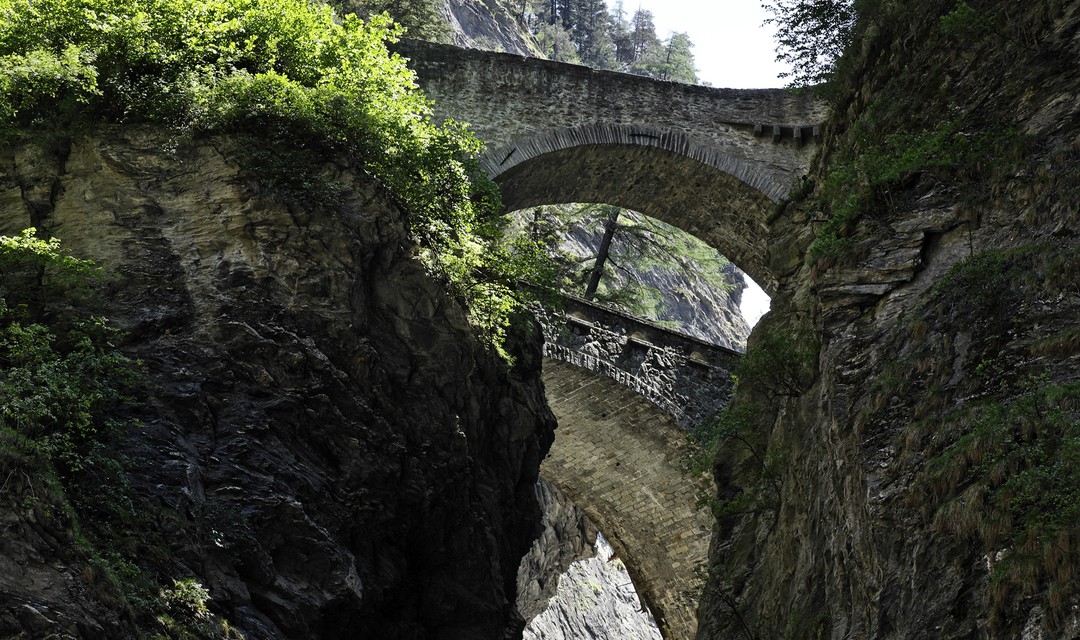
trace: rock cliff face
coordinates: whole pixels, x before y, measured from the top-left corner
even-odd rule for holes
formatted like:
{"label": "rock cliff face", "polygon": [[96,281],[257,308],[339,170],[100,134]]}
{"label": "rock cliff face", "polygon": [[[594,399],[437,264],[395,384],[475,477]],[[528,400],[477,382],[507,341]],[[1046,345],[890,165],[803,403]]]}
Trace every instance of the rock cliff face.
{"label": "rock cliff face", "polygon": [[536,487],[537,497],[543,514],[542,519],[543,529],[526,556],[522,560],[518,575],[517,596],[518,611],[530,622],[549,606],[549,601],[556,593],[560,581],[572,563],[593,557],[597,532],[594,525],[587,518],[565,495],[549,482],[541,478]]}
{"label": "rock cliff face", "polygon": [[[414,258],[400,212],[364,174],[345,166],[326,165],[340,189],[341,207],[326,211],[279,198],[231,161],[237,148],[227,139],[185,141],[160,132],[117,128],[91,133],[59,146],[29,139],[0,151],[0,232],[10,234],[33,224],[62,239],[74,254],[92,259],[115,275],[103,300],[111,320],[127,331],[123,350],[142,361],[152,391],[138,413],[144,425],[124,439],[131,493],[142,515],[140,527],[108,541],[112,551],[143,567],[162,584],[192,576],[209,590],[211,612],[250,638],[500,638],[521,632],[513,601],[518,562],[533,540],[540,514],[534,494],[538,465],[551,440],[554,425],[538,380],[539,345],[535,335],[520,337],[518,366],[511,371],[473,336],[462,311]],[[74,546],[71,518],[40,497],[39,479],[14,473],[0,500],[0,637],[124,638],[151,631],[131,602],[100,582],[83,547]]]}
{"label": "rock cliff face", "polygon": [[840,250],[808,257],[807,251],[829,216],[820,179],[838,167],[822,164],[817,187],[795,203],[773,224],[771,266],[782,282],[772,310],[751,336],[750,349],[779,334],[804,340],[812,375],[784,388],[778,366],[771,383],[740,389],[738,400],[759,412],[760,443],[780,465],[766,471],[738,448],[722,453],[716,467],[721,499],[756,494],[752,509],[733,509],[719,520],[712,553],[712,578],[701,608],[699,638],[1074,638],[1080,625],[1074,561],[1080,526],[1076,516],[1075,455],[1067,443],[1080,427],[1078,408],[1080,291],[1076,288],[1080,251],[1076,128],[1080,123],[1076,66],[1080,56],[1080,6],[1073,2],[882,3],[893,12],[868,41],[851,97],[839,105],[827,137],[826,159],[853,158],[848,166],[870,167],[870,156],[898,166],[916,156],[921,162],[875,184],[863,212],[836,227]]}
{"label": "rock cliff face", "polygon": [[498,0],[445,0],[441,11],[452,28],[454,43],[460,46],[510,53],[535,57],[543,57],[534,39],[520,24],[516,17]]}
{"label": "rock cliff face", "polygon": [[582,638],[621,640],[661,639],[656,622],[636,591],[626,568],[608,543],[589,520],[562,492],[542,478],[536,487],[543,513],[544,530],[522,562],[518,585],[518,608],[528,621],[523,640],[578,640]]}

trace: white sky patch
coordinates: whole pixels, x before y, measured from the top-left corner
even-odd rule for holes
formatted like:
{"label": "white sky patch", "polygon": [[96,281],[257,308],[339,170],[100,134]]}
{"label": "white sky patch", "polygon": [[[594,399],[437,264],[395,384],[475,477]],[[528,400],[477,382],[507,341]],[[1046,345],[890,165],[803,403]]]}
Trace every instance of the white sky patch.
{"label": "white sky patch", "polygon": [[[630,19],[638,8],[652,11],[658,37],[665,40],[673,32],[686,32],[694,45],[693,51],[700,81],[721,88],[778,88],[786,85],[786,81],[779,78],[779,74],[788,70],[787,66],[775,61],[774,26],[762,24],[770,15],[761,6],[762,0],[623,0],[626,21]],[[609,8],[614,9],[617,0],[606,0]]]}
{"label": "white sky patch", "polygon": [[771,300],[767,294],[749,277],[744,274],[744,279],[748,287],[743,292],[740,309],[748,325],[753,328],[764,314],[770,310]]}

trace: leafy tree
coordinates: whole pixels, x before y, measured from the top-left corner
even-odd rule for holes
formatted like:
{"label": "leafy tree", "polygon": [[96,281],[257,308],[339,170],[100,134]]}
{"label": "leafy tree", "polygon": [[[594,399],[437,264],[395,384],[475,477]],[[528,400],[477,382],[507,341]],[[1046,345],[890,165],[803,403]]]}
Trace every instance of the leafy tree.
{"label": "leafy tree", "polygon": [[548,59],[561,62],[576,63],[581,62],[576,48],[569,33],[558,24],[541,24],[535,35],[541,50]]}
{"label": "leafy tree", "polygon": [[416,88],[414,77],[400,57],[389,54],[384,43],[402,32],[384,16],[373,16],[367,23],[353,15],[338,18],[328,7],[299,0],[0,0],[0,124],[10,132],[23,127],[47,127],[60,133],[73,131],[88,121],[155,122],[193,133],[226,133],[254,136],[263,144],[318,161],[329,156],[346,157],[375,174],[400,201],[424,260],[468,306],[473,322],[499,346],[519,295],[513,289],[523,267],[500,239],[507,220],[501,214],[497,187],[483,176],[474,159],[482,146],[464,127],[452,122],[435,125],[428,100]]}
{"label": "leafy tree", "polygon": [[635,61],[628,69],[632,72],[660,79],[692,84],[698,81],[692,50],[693,44],[686,33],[674,33],[664,45],[651,48],[642,58]]}
{"label": "leafy tree", "polygon": [[664,79],[690,84],[698,82],[697,72],[692,51],[693,45],[688,35],[684,32],[673,33],[663,48],[665,54],[664,67]]}
{"label": "leafy tree", "polygon": [[394,22],[403,27],[410,37],[430,41],[447,42],[451,41],[451,30],[448,22],[439,11],[441,4],[440,0],[339,0],[335,3],[343,14],[353,13],[365,19],[375,15],[384,13],[390,16]]}
{"label": "leafy tree", "polygon": [[777,61],[790,65],[793,71],[780,76],[790,78],[792,86],[809,86],[825,82],[830,78],[837,60],[852,41],[857,15],[857,0],[767,0],[763,6],[773,15],[765,23],[777,26]]}
{"label": "leafy tree", "polygon": [[57,239],[37,239],[33,227],[16,236],[0,236],[0,441],[13,440],[22,455],[44,457],[64,479],[99,465],[106,447],[119,426],[110,419],[111,412],[124,398],[123,389],[136,379],[132,363],[112,346],[117,333],[101,318],[76,313],[67,306],[74,301],[66,292],[89,287],[97,272],[91,263],[63,253]]}

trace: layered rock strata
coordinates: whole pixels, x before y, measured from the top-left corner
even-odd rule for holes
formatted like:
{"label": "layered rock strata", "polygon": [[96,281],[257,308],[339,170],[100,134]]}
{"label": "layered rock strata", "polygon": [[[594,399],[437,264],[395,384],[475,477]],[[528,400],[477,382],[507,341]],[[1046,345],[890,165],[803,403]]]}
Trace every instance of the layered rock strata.
{"label": "layered rock strata", "polygon": [[[151,392],[136,416],[144,424],[123,439],[131,492],[147,528],[108,543],[132,562],[147,562],[158,580],[192,577],[209,590],[209,610],[251,638],[497,638],[517,636],[524,625],[513,604],[518,562],[536,536],[540,513],[534,493],[538,466],[552,438],[553,421],[538,380],[539,333],[515,339],[519,365],[511,370],[474,336],[462,310],[416,260],[400,211],[362,171],[329,163],[319,169],[336,185],[339,206],[324,210],[268,190],[235,163],[236,145],[225,139],[191,141],[160,131],[110,127],[58,145],[28,139],[0,150],[0,233],[11,234],[31,224],[62,239],[73,254],[93,260],[115,276],[104,294],[105,313],[126,332],[122,349],[142,362]],[[10,483],[0,505],[4,529],[0,578],[0,636],[39,631],[70,637],[131,637],[139,633],[131,604],[90,583],[89,559],[73,544],[72,522],[23,505],[34,499],[32,483]]]}

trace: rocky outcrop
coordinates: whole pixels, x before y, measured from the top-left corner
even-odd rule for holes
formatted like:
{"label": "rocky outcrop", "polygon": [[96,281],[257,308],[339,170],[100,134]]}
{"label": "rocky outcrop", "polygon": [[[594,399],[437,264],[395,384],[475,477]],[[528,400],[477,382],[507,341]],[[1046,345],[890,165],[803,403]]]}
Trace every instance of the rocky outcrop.
{"label": "rocky outcrop", "polygon": [[534,39],[514,15],[497,0],[445,0],[440,11],[451,26],[454,43],[464,47],[511,53],[533,57],[543,57]]}
{"label": "rocky outcrop", "polygon": [[[123,440],[131,494],[142,514],[138,528],[111,542],[112,551],[166,585],[190,576],[209,589],[211,612],[251,638],[500,638],[521,632],[513,601],[518,563],[536,535],[540,514],[534,493],[538,466],[552,438],[553,421],[538,381],[538,334],[516,338],[519,365],[511,370],[473,335],[463,312],[416,260],[399,211],[372,180],[352,167],[328,164],[322,168],[337,186],[340,206],[322,210],[268,191],[233,162],[237,146],[227,139],[192,141],[158,131],[113,128],[87,134],[59,146],[26,140],[0,152],[0,232],[8,234],[33,224],[62,239],[73,254],[94,260],[114,275],[103,296],[107,315],[126,332],[123,350],[142,361],[151,392],[136,416],[144,423]],[[128,638],[148,631],[130,599],[105,597],[85,552],[72,545],[71,518],[43,498],[38,482],[13,473],[0,501],[0,522],[4,527],[0,571],[0,635]]]}
{"label": "rocky outcrop", "polygon": [[521,564],[518,580],[518,608],[528,622],[523,636],[524,640],[576,640],[582,638],[608,638],[612,640],[661,638],[655,621],[638,594],[625,566],[608,543],[584,514],[554,485],[541,478],[535,489],[543,512],[544,529]]}
{"label": "rocky outcrop", "polygon": [[750,349],[776,334],[806,339],[813,376],[795,386],[742,388],[735,398],[755,411],[744,416],[778,465],[764,470],[745,449],[722,452],[715,465],[721,500],[760,492],[761,478],[773,475],[772,489],[720,517],[712,551],[711,580],[701,607],[699,638],[1074,638],[1079,625],[1074,553],[1080,523],[1073,510],[1075,454],[1060,443],[1080,425],[1078,410],[1080,293],[1075,286],[1080,260],[1076,126],[1080,120],[1075,62],[1080,56],[1080,6],[1059,1],[1021,7],[1009,2],[924,2],[886,5],[894,12],[862,49],[867,58],[850,99],[842,104],[827,134],[829,155],[851,144],[863,155],[885,146],[879,158],[896,166],[927,151],[916,146],[934,140],[938,154],[878,185],[868,208],[839,228],[842,251],[816,259],[806,253],[828,217],[821,189],[791,206],[772,224],[771,267],[782,281],[772,309],[750,338]]}
{"label": "rocky outcrop", "polygon": [[561,578],[573,563],[593,557],[597,534],[595,527],[588,519],[566,496],[547,480],[541,478],[536,485],[536,491],[542,514],[543,530],[523,559],[518,573],[517,602],[519,611],[529,623],[548,607],[549,601],[555,594]]}
{"label": "rocky outcrop", "polygon": [[[631,271],[633,276],[626,276],[621,270],[609,266],[605,277],[616,283],[611,288],[622,286],[627,277],[632,277],[642,289],[657,297],[652,312],[644,319],[664,323],[675,330],[726,348],[743,351],[750,331],[740,308],[743,292],[747,287],[744,274],[730,262],[725,265],[722,278],[706,279],[696,270],[661,253],[659,257],[632,245],[616,234],[613,251],[621,267]],[[572,225],[563,236],[559,249],[583,262],[596,256],[603,232],[603,224],[594,219]],[[621,215],[632,223],[641,226],[642,215],[628,210]],[[667,233],[683,233],[665,225]],[[717,281],[722,279],[728,286],[717,286]],[[661,234],[658,240],[662,243],[665,239]]]}
{"label": "rocky outcrop", "polygon": [[586,637],[601,640],[661,640],[661,635],[651,614],[641,602],[633,587],[626,569],[602,535],[598,535],[595,544],[595,556],[574,562],[560,580],[558,591],[552,599],[548,608],[533,620],[524,633],[523,640],[578,640]]}

